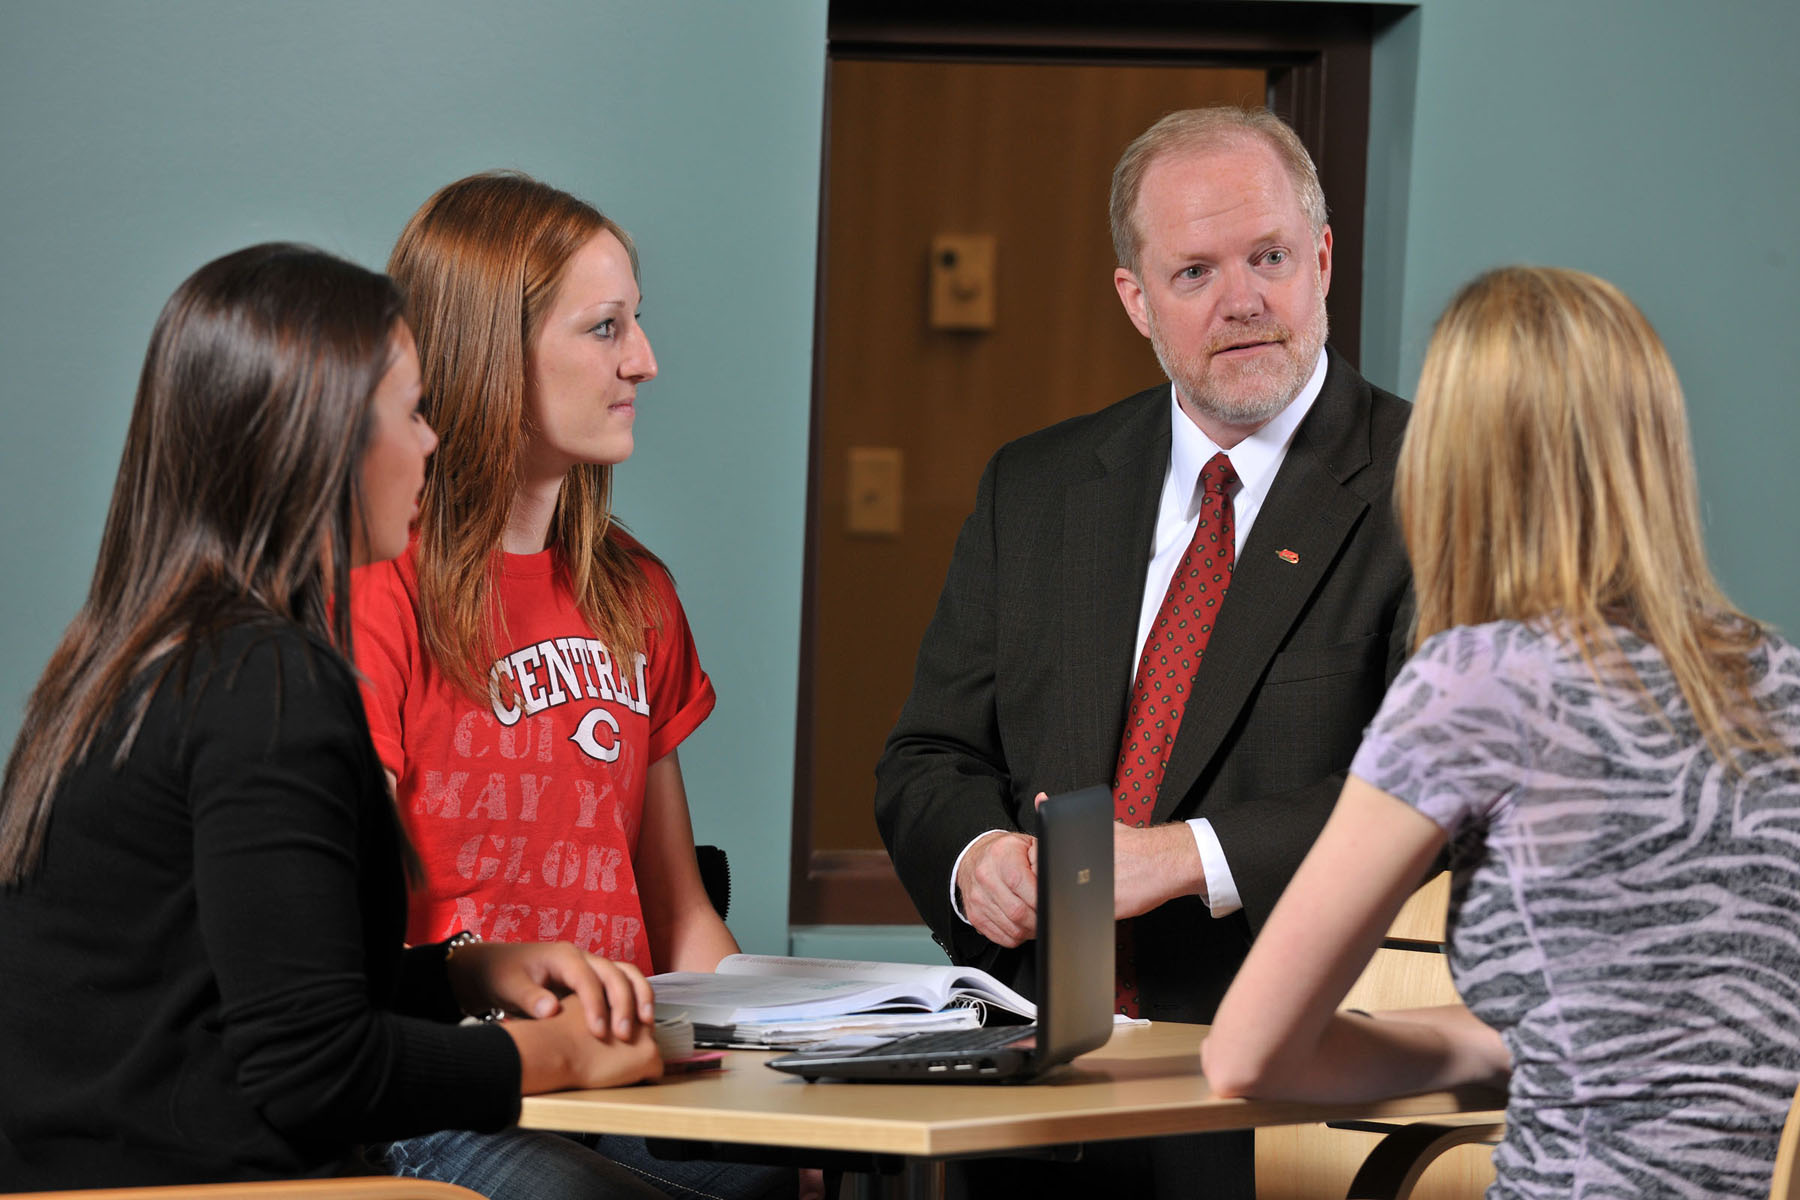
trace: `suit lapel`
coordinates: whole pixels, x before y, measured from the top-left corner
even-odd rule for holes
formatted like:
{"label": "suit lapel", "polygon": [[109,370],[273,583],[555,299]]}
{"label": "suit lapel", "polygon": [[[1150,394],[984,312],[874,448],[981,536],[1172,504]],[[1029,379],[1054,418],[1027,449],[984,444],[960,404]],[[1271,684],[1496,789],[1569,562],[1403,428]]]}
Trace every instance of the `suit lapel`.
{"label": "suit lapel", "polygon": [[1170,454],[1169,390],[1166,384],[1147,395],[1147,400],[1114,434],[1096,448],[1096,475],[1067,489],[1063,525],[1066,539],[1062,556],[1062,645],[1052,650],[1067,656],[1074,694],[1065,709],[1071,722],[1066,732],[1069,766],[1075,782],[1111,784],[1134,666],[1133,651],[1158,502]]}
{"label": "suit lapel", "polygon": [[1343,483],[1369,463],[1368,386],[1334,356],[1321,395],[1300,426],[1236,563],[1230,588],[1194,683],[1192,703],[1184,718],[1171,751],[1153,820],[1168,821],[1211,762],[1287,636],[1368,505]]}

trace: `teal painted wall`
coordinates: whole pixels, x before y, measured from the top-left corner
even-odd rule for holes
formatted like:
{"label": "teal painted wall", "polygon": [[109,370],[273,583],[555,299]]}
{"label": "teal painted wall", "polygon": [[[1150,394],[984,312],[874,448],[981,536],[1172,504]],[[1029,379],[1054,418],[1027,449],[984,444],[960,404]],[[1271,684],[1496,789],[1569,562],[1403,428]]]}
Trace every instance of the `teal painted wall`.
{"label": "teal painted wall", "polygon": [[1404,203],[1403,220],[1371,211],[1371,226],[1385,219],[1386,277],[1371,264],[1371,319],[1363,349],[1379,382],[1411,391],[1434,318],[1459,285],[1484,268],[1517,261],[1575,266],[1615,281],[1642,307],[1666,341],[1686,389],[1712,558],[1727,593],[1745,610],[1800,636],[1800,561],[1790,528],[1800,504],[1800,406],[1793,397],[1800,374],[1800,257],[1790,217],[1800,188],[1800,81],[1791,68],[1792,47],[1800,40],[1800,6],[1789,0],[1426,0],[1378,42],[1375,59],[1378,131],[1371,149],[1370,199]]}
{"label": "teal painted wall", "polygon": [[25,695],[86,588],[144,347],[158,307],[183,276],[211,256],[260,239],[302,239],[379,267],[404,220],[435,187],[479,168],[518,167],[592,200],[636,235],[644,262],[645,317],[663,372],[644,392],[636,455],[619,474],[618,509],[674,570],[721,701],[715,715],[682,750],[699,838],[727,845],[739,866],[732,926],[749,949],[784,950],[823,71],[825,0],[741,4],[694,0],[532,0],[498,6],[478,0],[138,1],[7,0],[0,8],[0,359],[0,730],[9,745]]}
{"label": "teal painted wall", "polygon": [[[0,10],[0,409],[0,731],[10,738],[24,694],[85,588],[142,349],[157,308],[182,275],[209,256],[257,239],[294,236],[378,265],[405,216],[439,183],[487,166],[519,166],[594,200],[636,234],[645,255],[646,316],[664,372],[646,391],[637,454],[620,476],[620,511],[675,570],[722,703],[683,752],[700,838],[730,846],[736,868],[733,928],[752,950],[783,947],[826,1],[524,0],[503,9],[473,0],[279,3],[10,0]],[[1800,567],[1786,528],[1799,505],[1800,407],[1789,398],[1800,369],[1800,265],[1786,216],[1800,190],[1800,90],[1785,60],[1800,37],[1800,5],[1780,0],[1423,0],[1376,43],[1364,357],[1376,381],[1410,392],[1432,319],[1458,284],[1487,265],[1523,260],[1575,265],[1613,278],[1641,303],[1668,341],[1688,389],[1713,555],[1728,592],[1749,611],[1800,632]]]}

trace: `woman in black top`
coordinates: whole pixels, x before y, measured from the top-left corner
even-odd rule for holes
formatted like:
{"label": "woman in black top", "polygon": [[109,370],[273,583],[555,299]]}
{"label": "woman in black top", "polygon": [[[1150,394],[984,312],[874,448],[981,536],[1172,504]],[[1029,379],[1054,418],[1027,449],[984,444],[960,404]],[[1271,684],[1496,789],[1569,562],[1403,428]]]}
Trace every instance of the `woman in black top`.
{"label": "woman in black top", "polygon": [[[418,359],[388,279],[306,248],[264,244],[213,261],[185,282],[160,314],[145,363],[91,591],[31,697],[0,797],[0,1190],[275,1178],[356,1171],[355,1145],[450,1127],[495,1130],[515,1120],[520,1093],[637,1081],[661,1072],[650,1038],[650,990],[633,968],[589,959],[570,946],[431,945],[402,950],[408,850],[395,818],[349,665],[348,568],[402,550],[434,436],[419,415]],[[496,1008],[545,1019],[459,1027],[462,1014]]]}

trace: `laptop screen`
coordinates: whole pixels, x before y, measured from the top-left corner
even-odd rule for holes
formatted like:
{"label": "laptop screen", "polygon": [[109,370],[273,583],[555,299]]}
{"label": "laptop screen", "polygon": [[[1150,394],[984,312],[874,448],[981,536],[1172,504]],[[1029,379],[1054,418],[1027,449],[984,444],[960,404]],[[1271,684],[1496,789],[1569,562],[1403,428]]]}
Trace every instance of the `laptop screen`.
{"label": "laptop screen", "polygon": [[1114,997],[1113,844],[1113,799],[1108,787],[1093,787],[1048,798],[1038,808],[1038,1032],[1041,1051],[1051,1062],[1061,1062],[1105,1044],[1111,1035]]}

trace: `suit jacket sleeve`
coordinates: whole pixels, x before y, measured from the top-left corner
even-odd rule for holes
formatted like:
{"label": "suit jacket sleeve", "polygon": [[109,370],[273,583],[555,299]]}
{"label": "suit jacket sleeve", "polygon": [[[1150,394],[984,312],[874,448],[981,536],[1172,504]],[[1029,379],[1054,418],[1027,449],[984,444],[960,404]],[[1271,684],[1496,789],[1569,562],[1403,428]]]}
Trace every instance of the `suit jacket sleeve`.
{"label": "suit jacket sleeve", "polygon": [[913,687],[877,766],[876,819],[898,875],[937,940],[960,962],[990,961],[997,948],[956,916],[950,905],[951,870],[959,853],[974,837],[993,829],[1017,829],[1011,783],[996,710],[995,489],[1001,455],[996,455],[983,474],[974,510],[960,532],[938,606],[920,646]]}

